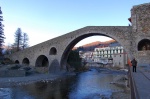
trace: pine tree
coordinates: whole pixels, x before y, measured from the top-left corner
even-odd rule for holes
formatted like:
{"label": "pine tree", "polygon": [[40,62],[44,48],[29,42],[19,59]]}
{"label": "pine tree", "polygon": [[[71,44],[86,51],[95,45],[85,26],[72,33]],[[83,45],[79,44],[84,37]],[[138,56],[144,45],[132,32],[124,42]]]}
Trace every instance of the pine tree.
{"label": "pine tree", "polygon": [[18,52],[21,48],[22,44],[22,39],[23,41],[22,37],[22,33],[21,28],[18,28],[17,31],[16,30],[14,37],[15,35],[15,41],[13,45],[14,49],[15,47]]}
{"label": "pine tree", "polygon": [[27,33],[23,33],[23,47],[22,45],[23,49],[24,49],[28,47],[29,46],[28,43],[29,39]]}
{"label": "pine tree", "polygon": [[2,24],[3,18],[1,8],[0,6],[0,56],[2,53],[3,48],[2,48],[4,41],[5,37],[4,36],[4,28],[3,30],[4,25]]}

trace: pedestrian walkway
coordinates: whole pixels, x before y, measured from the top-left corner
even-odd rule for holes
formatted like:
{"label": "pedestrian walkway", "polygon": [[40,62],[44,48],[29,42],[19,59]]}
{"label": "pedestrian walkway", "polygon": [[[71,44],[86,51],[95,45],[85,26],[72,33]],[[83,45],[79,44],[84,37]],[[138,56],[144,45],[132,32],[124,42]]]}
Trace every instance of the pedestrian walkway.
{"label": "pedestrian walkway", "polygon": [[141,99],[150,99],[150,67],[142,66],[138,67],[137,68],[137,72],[135,72],[131,73],[133,74],[133,78],[135,83],[135,85],[137,89],[138,94],[140,98]]}

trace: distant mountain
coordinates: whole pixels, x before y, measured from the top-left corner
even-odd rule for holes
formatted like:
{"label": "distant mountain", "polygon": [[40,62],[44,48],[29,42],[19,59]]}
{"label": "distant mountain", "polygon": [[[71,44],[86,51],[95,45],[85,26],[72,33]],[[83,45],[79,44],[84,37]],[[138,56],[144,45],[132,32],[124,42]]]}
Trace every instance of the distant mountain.
{"label": "distant mountain", "polygon": [[86,44],[80,47],[87,47],[96,46],[102,43],[103,42],[97,41],[93,42],[88,44]]}
{"label": "distant mountain", "polygon": [[74,47],[73,50],[81,51],[85,51],[83,52],[88,51],[94,51],[95,48],[99,48],[111,46],[110,47],[116,46],[120,46],[120,45],[117,41],[113,40],[111,40],[103,42],[97,41],[87,44],[84,45],[79,47]]}

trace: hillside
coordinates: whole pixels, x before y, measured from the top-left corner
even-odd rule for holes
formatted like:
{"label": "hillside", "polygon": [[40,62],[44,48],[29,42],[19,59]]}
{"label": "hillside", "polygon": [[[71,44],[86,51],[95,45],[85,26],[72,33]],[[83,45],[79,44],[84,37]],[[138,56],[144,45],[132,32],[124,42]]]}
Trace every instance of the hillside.
{"label": "hillside", "polygon": [[118,45],[120,45],[117,41],[113,40],[108,40],[110,41],[103,42],[97,41],[87,44],[84,45],[79,47],[74,47],[73,50],[82,51],[94,51],[95,48],[99,48],[106,47],[110,46],[110,47]]}

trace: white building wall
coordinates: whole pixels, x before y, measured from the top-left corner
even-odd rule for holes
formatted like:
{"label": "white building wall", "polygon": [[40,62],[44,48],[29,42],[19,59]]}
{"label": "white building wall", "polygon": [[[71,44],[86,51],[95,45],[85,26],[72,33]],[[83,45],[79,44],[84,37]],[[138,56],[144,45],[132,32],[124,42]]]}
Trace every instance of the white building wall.
{"label": "white building wall", "polygon": [[123,47],[121,46],[117,46],[113,47],[109,47],[99,48],[95,48],[94,52],[92,53],[94,53],[93,56],[94,62],[102,62],[100,61],[104,58],[108,58],[106,59],[111,58],[113,58],[113,65],[116,66],[124,67],[127,63],[127,55],[124,51]]}
{"label": "white building wall", "polygon": [[126,63],[127,59],[126,61],[126,54],[114,54],[112,58],[113,58],[113,62],[114,66],[124,67]]}

